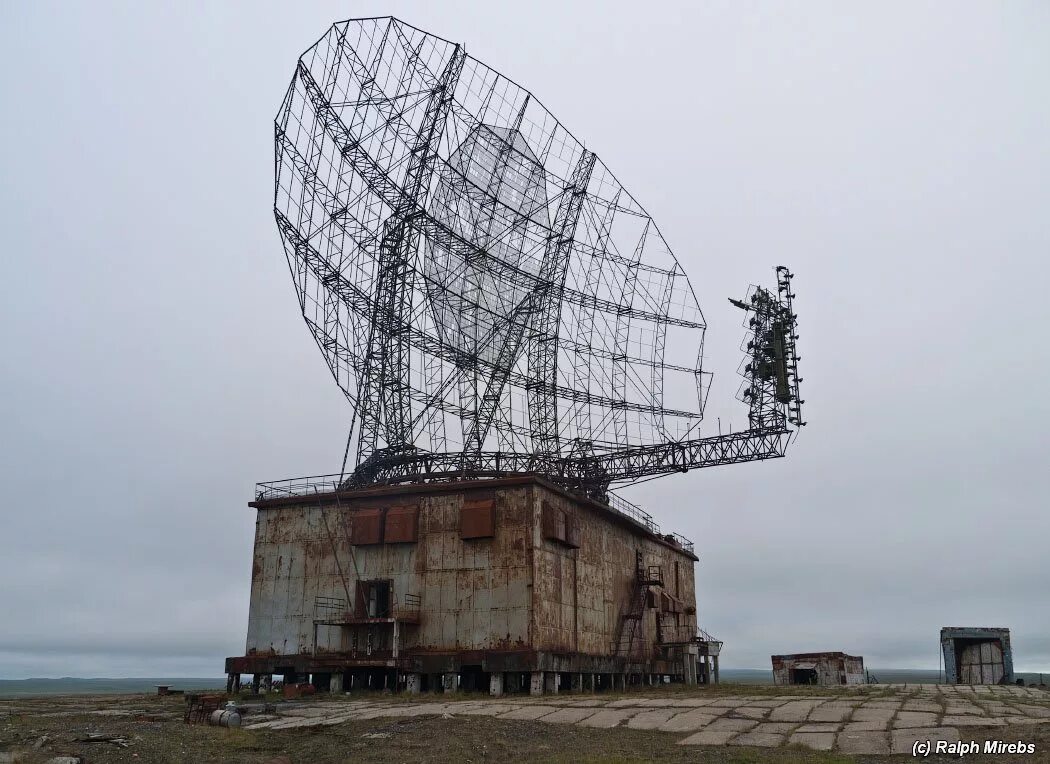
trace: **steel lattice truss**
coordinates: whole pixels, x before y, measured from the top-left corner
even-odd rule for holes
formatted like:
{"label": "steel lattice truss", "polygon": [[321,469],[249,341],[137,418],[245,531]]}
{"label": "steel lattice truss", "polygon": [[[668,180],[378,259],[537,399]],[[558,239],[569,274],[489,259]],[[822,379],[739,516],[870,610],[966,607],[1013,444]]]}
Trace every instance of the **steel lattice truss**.
{"label": "steel lattice truss", "polygon": [[[602,495],[610,483],[704,465],[690,449],[703,412],[708,376],[700,369],[705,321],[688,280],[653,221],[595,154],[585,149],[531,93],[465,53],[464,48],[389,17],[338,22],[301,57],[276,120],[276,217],[304,316],[352,410],[356,483],[441,476],[538,471]],[[777,421],[762,420],[754,442],[739,450],[740,436],[703,457],[721,463],[782,455],[785,430],[782,404]]]}

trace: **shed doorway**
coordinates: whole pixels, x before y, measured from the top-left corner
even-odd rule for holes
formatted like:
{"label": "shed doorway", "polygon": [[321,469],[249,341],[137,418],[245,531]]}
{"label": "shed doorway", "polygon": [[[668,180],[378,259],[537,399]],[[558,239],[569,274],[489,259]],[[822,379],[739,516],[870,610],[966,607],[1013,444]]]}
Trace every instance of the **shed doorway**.
{"label": "shed doorway", "polygon": [[818,683],[817,669],[813,668],[791,668],[791,683],[801,685],[814,685]]}

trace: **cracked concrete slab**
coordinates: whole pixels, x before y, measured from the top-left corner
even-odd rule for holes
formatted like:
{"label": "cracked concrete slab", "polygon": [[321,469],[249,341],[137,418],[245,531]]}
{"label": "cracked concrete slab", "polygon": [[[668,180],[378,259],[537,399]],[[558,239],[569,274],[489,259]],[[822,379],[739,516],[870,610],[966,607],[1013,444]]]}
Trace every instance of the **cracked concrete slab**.
{"label": "cracked concrete slab", "polygon": [[508,712],[501,714],[496,718],[505,719],[530,720],[535,720],[559,710],[559,709],[553,706],[541,705],[532,705],[528,706],[523,706]]}
{"label": "cracked concrete slab", "polygon": [[835,733],[803,733],[795,732],[789,739],[789,744],[797,744],[805,746],[815,750],[826,751],[830,751],[834,745],[836,736]]}
{"label": "cracked concrete slab", "polygon": [[738,717],[760,720],[764,718],[770,713],[771,709],[767,708],[758,708],[745,706],[732,709],[731,714]]}
{"label": "cracked concrete slab", "polygon": [[678,743],[682,745],[724,745],[740,734],[748,731],[757,726],[757,722],[743,719],[732,719],[722,718],[716,720],[703,729]]}
{"label": "cracked concrete slab", "polygon": [[809,723],[799,726],[795,732],[804,733],[817,733],[838,732],[843,725],[839,723]]}
{"label": "cracked concrete slab", "polygon": [[696,710],[698,711],[689,711],[680,713],[670,719],[658,728],[662,731],[671,732],[691,732],[702,728],[719,719],[721,717]]}
{"label": "cracked concrete slab", "polygon": [[630,729],[658,729],[672,717],[679,712],[675,709],[656,709],[641,712],[629,719],[627,725]]}
{"label": "cracked concrete slab", "polygon": [[842,753],[859,754],[871,754],[875,755],[888,754],[890,749],[890,733],[883,731],[869,731],[845,730],[838,734],[836,742],[839,749]]}
{"label": "cracked concrete slab", "polygon": [[1006,722],[1004,719],[995,717],[981,717],[969,715],[954,716],[950,715],[945,715],[941,720],[941,725],[948,726],[1005,726]]}
{"label": "cracked concrete slab", "polygon": [[640,712],[640,709],[612,708],[605,708],[597,711],[594,715],[587,718],[580,722],[580,725],[584,726],[600,728],[611,728],[617,726],[622,722]]}
{"label": "cracked concrete slab", "polygon": [[916,728],[931,727],[937,724],[938,718],[938,714],[924,712],[906,711],[899,711],[892,725],[895,729],[906,728]]}
{"label": "cracked concrete slab", "polygon": [[855,710],[852,717],[852,721],[859,722],[880,722],[884,724],[888,723],[892,718],[896,712],[894,709],[884,708],[875,708],[863,707]]}
{"label": "cracked concrete slab", "polygon": [[849,718],[854,711],[853,707],[828,703],[814,708],[808,717],[808,720],[814,722],[840,722]]}
{"label": "cracked concrete slab", "polygon": [[951,743],[958,742],[960,737],[957,729],[950,727],[938,727],[936,728],[916,728],[895,730],[891,732],[891,753],[898,754],[911,754],[916,741],[929,741],[934,744],[939,741],[945,741]]}
{"label": "cracked concrete slab", "polygon": [[853,732],[860,731],[885,731],[888,727],[888,721],[853,721],[846,723],[843,727],[843,731],[849,731]]}
{"label": "cracked concrete slab", "polygon": [[782,744],[785,738],[785,734],[767,733],[763,733],[753,731],[743,733],[729,741],[728,745],[741,746],[776,747]]}
{"label": "cracked concrete slab", "polygon": [[800,701],[793,701],[773,709],[769,716],[770,721],[786,721],[801,722],[805,721],[813,709],[820,701]]}
{"label": "cracked concrete slab", "polygon": [[560,709],[549,715],[542,717],[542,721],[547,722],[558,723],[576,724],[601,711],[592,707],[568,707]]}

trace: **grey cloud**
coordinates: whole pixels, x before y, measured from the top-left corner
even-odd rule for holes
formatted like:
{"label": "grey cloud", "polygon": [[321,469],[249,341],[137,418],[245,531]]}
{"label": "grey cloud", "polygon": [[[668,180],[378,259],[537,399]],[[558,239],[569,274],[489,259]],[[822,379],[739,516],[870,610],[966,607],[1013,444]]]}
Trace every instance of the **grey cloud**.
{"label": "grey cloud", "polygon": [[784,262],[796,271],[808,426],[785,460],[669,477],[627,490],[665,526],[696,539],[702,560],[697,572],[703,626],[725,640],[724,666],[767,667],[770,653],[833,648],[866,655],[869,665],[935,667],[937,631],[943,625],[1002,625],[1012,628],[1018,669],[1050,671],[1045,460],[1050,451],[1045,286],[1050,275],[1050,104],[1044,96],[1050,65],[1050,7],[1043,3],[931,3],[760,5],[673,3],[640,11],[634,2],[498,4],[462,1],[449,3],[200,4],[196,6],[6,3],[0,9],[3,257],[0,308],[0,675],[213,674],[244,645],[254,516],[246,506],[255,481],[338,469],[349,413],[298,313],[272,217],[272,120],[298,55],[338,17],[389,13],[467,45],[471,53],[528,86],[603,159],[651,213],[690,276],[709,322],[706,365],[715,373],[706,427],[743,427],[745,414],[734,400],[741,319],[725,302]]}

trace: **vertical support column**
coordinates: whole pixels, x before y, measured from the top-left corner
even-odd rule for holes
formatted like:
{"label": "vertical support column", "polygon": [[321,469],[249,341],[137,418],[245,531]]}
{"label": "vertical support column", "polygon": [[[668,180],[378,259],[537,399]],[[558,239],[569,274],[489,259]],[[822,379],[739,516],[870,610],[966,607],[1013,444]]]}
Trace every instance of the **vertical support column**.
{"label": "vertical support column", "polygon": [[236,695],[236,693],[240,693],[241,689],[241,676],[239,672],[234,674],[233,685],[233,691]]}
{"label": "vertical support column", "polygon": [[329,678],[329,692],[334,694],[342,692],[343,680],[343,675],[340,673],[332,673]]}
{"label": "vertical support column", "polygon": [[442,675],[442,686],[443,692],[448,693],[457,691],[458,688],[457,683],[458,674],[455,672],[447,672]]}
{"label": "vertical support column", "polygon": [[578,672],[571,673],[570,686],[570,691],[574,693],[578,693],[583,691],[583,674]]}
{"label": "vertical support column", "polygon": [[544,672],[544,692],[551,694],[558,694],[560,675],[556,672]]}
{"label": "vertical support column", "polygon": [[592,693],[595,691],[595,679],[596,675],[592,673],[586,673],[582,675],[584,691]]}
{"label": "vertical support column", "polygon": [[251,690],[252,694],[258,694],[261,680],[261,675],[257,673],[252,675]]}
{"label": "vertical support column", "polygon": [[262,693],[267,694],[272,692],[272,687],[273,679],[272,674],[264,674],[262,676],[260,688]]}
{"label": "vertical support column", "polygon": [[226,690],[227,694],[232,694],[233,690],[234,680],[234,673],[229,673],[227,679],[227,683]]}
{"label": "vertical support column", "polygon": [[543,694],[544,672],[538,671],[533,671],[530,676],[530,684],[529,691],[530,695],[538,696]]}
{"label": "vertical support column", "polygon": [[719,684],[719,656],[715,655],[713,658],[713,681],[715,685]]}
{"label": "vertical support column", "polygon": [[490,674],[489,693],[491,697],[499,697],[503,695],[504,689],[504,674],[500,672],[494,672]]}
{"label": "vertical support column", "polygon": [[410,673],[406,675],[406,692],[413,695],[421,693],[422,681],[422,675],[419,673]]}

